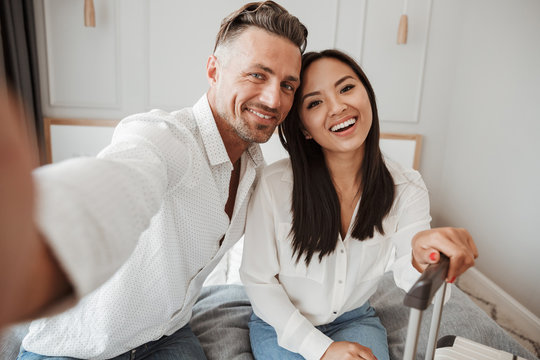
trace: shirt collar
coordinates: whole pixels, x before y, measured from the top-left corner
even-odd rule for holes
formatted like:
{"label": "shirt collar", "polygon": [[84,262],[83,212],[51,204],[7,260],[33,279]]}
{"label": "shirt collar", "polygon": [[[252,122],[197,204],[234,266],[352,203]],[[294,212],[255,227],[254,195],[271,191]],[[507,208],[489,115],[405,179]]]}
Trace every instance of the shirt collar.
{"label": "shirt collar", "polygon": [[[229,157],[213,116],[206,93],[204,94],[193,107],[193,111],[210,163],[213,166],[225,163],[230,161]],[[245,152],[253,162],[255,167],[262,165],[265,162],[259,145],[254,143],[249,146]]]}
{"label": "shirt collar", "polygon": [[408,182],[411,180],[406,176],[412,172],[414,173],[415,171],[411,169],[406,169],[404,168],[396,162],[383,155],[383,158],[387,168],[392,176],[394,184],[397,185],[403,184]]}

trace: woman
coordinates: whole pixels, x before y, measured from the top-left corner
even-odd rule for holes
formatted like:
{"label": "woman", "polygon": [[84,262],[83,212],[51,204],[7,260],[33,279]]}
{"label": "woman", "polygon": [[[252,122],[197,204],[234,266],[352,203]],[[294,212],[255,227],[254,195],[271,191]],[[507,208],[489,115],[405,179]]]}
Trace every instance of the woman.
{"label": "woman", "polygon": [[429,200],[428,193],[419,173],[411,169],[406,169],[389,159],[384,159],[379,148],[379,125],[374,93],[366,76],[353,59],[337,50],[327,50],[319,53],[306,53],[303,58],[300,87],[295,96],[295,103],[287,119],[280,126],[280,139],[291,157],[265,168],[250,205],[246,229],[243,258],[240,273],[253,306],[254,313],[249,323],[252,348],[256,358],[281,359],[389,359],[386,332],[368,301],[385,271],[392,270],[397,285],[407,291],[428,264],[438,262],[441,251],[450,257],[451,263],[447,281],[451,282],[474,263],[477,250],[467,230],[447,228],[430,230]]}

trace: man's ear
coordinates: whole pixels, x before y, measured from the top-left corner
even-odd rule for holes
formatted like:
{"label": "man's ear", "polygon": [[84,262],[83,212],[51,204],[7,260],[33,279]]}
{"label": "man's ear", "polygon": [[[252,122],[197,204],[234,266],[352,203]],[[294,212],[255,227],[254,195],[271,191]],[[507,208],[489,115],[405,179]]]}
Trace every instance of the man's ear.
{"label": "man's ear", "polygon": [[211,55],[208,59],[206,68],[207,70],[207,78],[210,86],[212,87],[218,80],[219,71],[218,70],[218,65],[219,67],[218,61],[215,55]]}

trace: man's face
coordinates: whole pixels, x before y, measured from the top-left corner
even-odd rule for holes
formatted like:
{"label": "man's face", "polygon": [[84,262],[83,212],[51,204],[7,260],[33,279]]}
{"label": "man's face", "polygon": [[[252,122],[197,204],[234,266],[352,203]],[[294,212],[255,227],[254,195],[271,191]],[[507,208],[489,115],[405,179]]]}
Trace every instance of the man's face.
{"label": "man's face", "polygon": [[295,91],[299,85],[299,77],[301,65],[301,54],[297,46],[287,39],[270,33],[255,27],[251,27],[246,30],[236,39],[222,49],[217,51],[216,56],[209,59],[208,71],[211,87],[209,94],[209,101],[220,130],[224,130],[234,138],[238,138],[245,143],[262,143],[268,140],[276,128],[285,118],[292,106]]}

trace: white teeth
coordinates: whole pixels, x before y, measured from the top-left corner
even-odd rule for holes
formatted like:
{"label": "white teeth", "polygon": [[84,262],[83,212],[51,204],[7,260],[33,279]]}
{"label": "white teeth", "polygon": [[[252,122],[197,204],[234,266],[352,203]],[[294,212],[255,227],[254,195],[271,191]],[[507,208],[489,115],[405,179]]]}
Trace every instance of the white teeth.
{"label": "white teeth", "polygon": [[356,123],[356,118],[352,118],[342,123],[336,125],[332,127],[331,128],[330,130],[334,132],[335,132],[343,128],[347,127]]}
{"label": "white teeth", "polygon": [[249,111],[261,118],[266,119],[270,119],[271,117],[272,116],[265,115],[257,112],[251,109],[248,109],[248,111]]}

